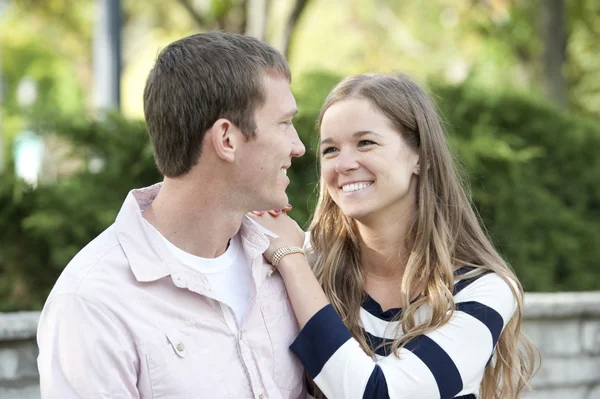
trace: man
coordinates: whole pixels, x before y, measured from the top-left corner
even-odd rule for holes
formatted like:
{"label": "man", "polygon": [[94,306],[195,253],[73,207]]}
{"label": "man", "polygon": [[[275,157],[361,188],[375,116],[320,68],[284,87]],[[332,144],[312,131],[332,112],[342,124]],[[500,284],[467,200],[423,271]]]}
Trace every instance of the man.
{"label": "man", "polygon": [[290,70],[284,58],[275,49],[253,38],[217,32],[189,36],[173,43],[161,52],[147,80],[144,95],[144,111],[157,165],[164,177],[163,183],[130,192],[113,224],[74,257],[57,282],[42,311],[38,334],[41,391],[44,398],[296,398],[304,395],[303,370],[288,348],[298,331],[281,277],[262,256],[269,244],[270,233],[245,215],[253,209],[283,209],[289,201],[284,191],[289,183],[286,173],[292,159],[306,152],[291,122],[297,110],[290,88]]}

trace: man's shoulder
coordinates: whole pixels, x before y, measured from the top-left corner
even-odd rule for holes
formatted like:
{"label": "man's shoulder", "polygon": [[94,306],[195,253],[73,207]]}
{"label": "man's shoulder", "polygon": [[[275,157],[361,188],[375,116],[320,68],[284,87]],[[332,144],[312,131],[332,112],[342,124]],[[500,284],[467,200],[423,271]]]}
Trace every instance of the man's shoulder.
{"label": "man's shoulder", "polygon": [[312,246],[311,241],[311,234],[310,230],[309,230],[305,232],[305,241],[304,239],[303,249],[311,268],[315,266],[316,260],[316,254]]}
{"label": "man's shoulder", "polygon": [[91,284],[101,276],[108,276],[112,274],[114,279],[118,278],[118,270],[128,265],[127,259],[120,245],[115,232],[114,225],[112,225],[90,242],[75,255],[65,268],[58,279],[50,295],[51,296],[63,293],[74,293]]}

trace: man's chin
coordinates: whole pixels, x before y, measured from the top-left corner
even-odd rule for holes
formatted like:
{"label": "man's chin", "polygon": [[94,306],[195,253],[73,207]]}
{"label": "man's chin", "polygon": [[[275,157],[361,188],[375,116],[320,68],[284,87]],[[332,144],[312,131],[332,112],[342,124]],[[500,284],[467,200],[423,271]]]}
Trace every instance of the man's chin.
{"label": "man's chin", "polygon": [[284,193],[283,195],[273,201],[272,206],[268,209],[272,210],[275,209],[282,209],[286,207],[289,202],[288,196]]}
{"label": "man's chin", "polygon": [[272,200],[262,202],[255,210],[266,211],[282,209],[286,207],[288,205],[289,201],[287,195],[283,195],[283,198],[271,199]]}

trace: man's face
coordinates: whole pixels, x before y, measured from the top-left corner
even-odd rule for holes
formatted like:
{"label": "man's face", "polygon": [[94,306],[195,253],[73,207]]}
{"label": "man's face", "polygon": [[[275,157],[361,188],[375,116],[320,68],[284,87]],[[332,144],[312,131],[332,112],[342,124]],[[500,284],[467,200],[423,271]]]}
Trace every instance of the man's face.
{"label": "man's face", "polygon": [[290,182],[287,176],[287,170],[291,165],[291,158],[303,156],[305,149],[292,123],[292,119],[297,112],[296,103],[290,89],[288,80],[284,77],[266,75],[264,79],[265,103],[255,111],[255,121],[257,129],[256,136],[245,144],[240,165],[242,174],[244,178],[242,183],[249,196],[250,207],[254,210],[280,209],[286,206],[289,201],[285,191]]}

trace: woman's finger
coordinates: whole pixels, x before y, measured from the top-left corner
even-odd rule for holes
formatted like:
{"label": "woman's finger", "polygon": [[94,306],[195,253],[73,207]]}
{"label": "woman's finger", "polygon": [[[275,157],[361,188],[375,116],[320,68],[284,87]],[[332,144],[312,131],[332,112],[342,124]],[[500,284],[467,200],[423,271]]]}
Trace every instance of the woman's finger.
{"label": "woman's finger", "polygon": [[252,211],[250,212],[258,216],[261,216],[266,212],[262,211]]}
{"label": "woman's finger", "polygon": [[282,210],[281,209],[277,209],[275,210],[270,210],[269,213],[273,216],[275,217],[281,214],[282,212]]}

